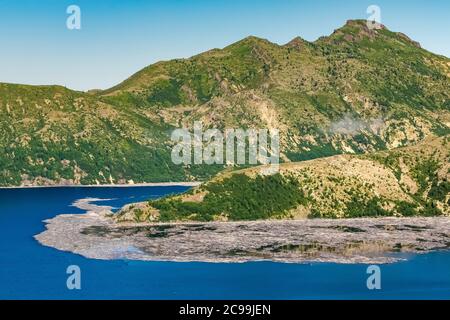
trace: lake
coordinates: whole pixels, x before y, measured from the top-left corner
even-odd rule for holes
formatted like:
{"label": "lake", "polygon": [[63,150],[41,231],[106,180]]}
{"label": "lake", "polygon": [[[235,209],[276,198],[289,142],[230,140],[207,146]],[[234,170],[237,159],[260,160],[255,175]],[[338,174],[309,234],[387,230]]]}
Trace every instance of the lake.
{"label": "lake", "polygon": [[[81,256],[40,245],[33,237],[46,229],[43,220],[65,213],[84,213],[71,205],[76,200],[86,198],[114,199],[100,203],[118,208],[125,204],[185,191],[186,187],[169,186],[165,187],[78,187],[11,189],[0,189],[0,299],[450,299],[450,252],[443,251],[405,257],[406,261],[380,266],[382,289],[373,291],[366,289],[367,265],[351,265],[327,263],[293,264],[266,262],[232,263],[195,263],[130,261],[120,260],[108,261],[88,259]],[[66,270],[69,265],[78,265],[81,270],[81,290],[68,290],[66,284],[67,277]]]}

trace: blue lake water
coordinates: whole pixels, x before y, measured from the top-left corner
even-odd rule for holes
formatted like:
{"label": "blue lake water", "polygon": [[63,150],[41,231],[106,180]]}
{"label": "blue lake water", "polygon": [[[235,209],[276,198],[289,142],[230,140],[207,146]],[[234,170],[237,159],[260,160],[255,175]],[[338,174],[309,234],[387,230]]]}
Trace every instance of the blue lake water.
{"label": "blue lake water", "polygon": [[[74,201],[82,198],[91,197],[114,200],[101,203],[118,207],[128,203],[187,190],[183,187],[144,187],[106,188],[62,188],[0,189],[0,299],[391,299],[395,298],[410,299],[450,299],[450,251],[410,256],[407,261],[381,266],[382,278],[382,290],[369,291],[366,286],[366,265],[345,265],[326,263],[300,264],[288,264],[265,262],[230,264],[122,261],[109,261],[95,260],[40,245],[33,236],[45,230],[44,220],[62,213],[83,213],[78,209],[70,206]],[[66,286],[66,268],[70,265],[78,265],[81,269],[81,290],[68,290]]]}

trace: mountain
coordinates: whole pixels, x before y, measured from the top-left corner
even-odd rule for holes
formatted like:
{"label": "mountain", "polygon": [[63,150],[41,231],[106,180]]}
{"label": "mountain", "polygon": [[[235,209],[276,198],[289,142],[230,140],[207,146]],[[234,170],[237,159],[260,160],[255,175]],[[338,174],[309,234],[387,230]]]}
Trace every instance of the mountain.
{"label": "mountain", "polygon": [[260,167],[222,173],[206,183],[184,194],[125,206],[114,218],[119,222],[130,221],[134,222],[203,221],[225,221],[271,219],[334,218],[376,217],[385,216],[429,216],[450,215],[450,137],[428,138],[418,144],[389,151],[384,151],[362,155],[340,155],[307,161],[281,164],[279,173],[272,175],[262,175]]}
{"label": "mountain", "polygon": [[339,154],[358,154],[392,149],[418,142],[428,137],[444,136],[450,134],[450,59],[429,52],[403,34],[390,31],[386,28],[369,30],[363,20],[351,20],[331,35],[310,43],[298,37],[283,46],[255,37],[248,37],[223,49],[215,49],[190,58],[159,62],[143,69],[115,87],[104,91],[78,92],[55,86],[32,86],[0,84],[0,148],[0,185],[76,184],[203,180],[223,170],[224,166],[195,165],[182,167],[174,165],[170,158],[171,147],[170,134],[175,127],[193,127],[194,121],[202,121],[205,128],[276,128],[280,130],[282,160],[286,162],[306,160]]}
{"label": "mountain", "polygon": [[[31,86],[7,84],[0,84],[0,147],[2,151],[0,155],[0,185],[6,186],[15,185],[89,184],[102,184],[162,181],[170,179],[181,180],[189,179],[186,168],[174,165],[170,157],[171,148],[166,142],[173,128],[159,121],[154,121],[134,106],[127,104],[111,104],[98,97],[56,86]],[[198,172],[197,176],[202,178],[202,172]],[[196,174],[195,167],[190,170]]]}

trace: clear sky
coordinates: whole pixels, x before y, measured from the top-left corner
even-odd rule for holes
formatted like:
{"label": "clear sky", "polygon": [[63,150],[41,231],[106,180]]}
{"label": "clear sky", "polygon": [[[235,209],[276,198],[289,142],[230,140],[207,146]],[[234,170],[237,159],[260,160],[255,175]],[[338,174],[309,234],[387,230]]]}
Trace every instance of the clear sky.
{"label": "clear sky", "polygon": [[[367,18],[366,8],[373,3],[381,8],[381,22],[394,31],[401,31],[422,44],[427,50],[450,57],[450,0],[442,0],[285,0],[126,0],[0,0],[0,82],[36,84],[58,84],[79,90],[112,87],[143,67],[160,60],[188,57],[213,48],[220,48],[250,35],[261,37],[280,44],[286,43],[296,36],[312,41],[323,35],[328,35],[335,29],[343,25],[347,19]],[[81,7],[81,30],[70,30],[66,27],[67,7],[73,4]]]}

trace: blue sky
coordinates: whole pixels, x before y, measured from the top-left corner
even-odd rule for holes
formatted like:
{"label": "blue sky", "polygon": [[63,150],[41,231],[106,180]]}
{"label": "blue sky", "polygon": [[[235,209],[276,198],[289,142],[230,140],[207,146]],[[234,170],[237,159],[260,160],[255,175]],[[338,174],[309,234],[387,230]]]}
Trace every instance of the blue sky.
{"label": "blue sky", "polygon": [[[312,41],[343,25],[347,19],[367,18],[366,8],[374,3],[381,8],[381,22],[394,31],[401,31],[420,43],[428,50],[450,57],[450,1],[446,0],[344,0],[190,0],[159,0],[155,1],[133,0],[122,1],[114,0],[0,0],[0,82],[36,84],[58,84],[79,90],[111,87],[145,66],[160,60],[187,57],[214,48],[220,48],[250,35],[258,36],[280,44],[286,43],[297,35]],[[66,29],[67,7],[74,4],[81,8],[81,30]]]}

